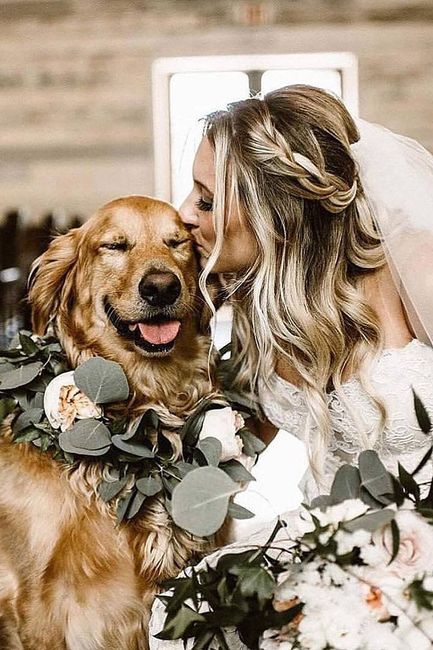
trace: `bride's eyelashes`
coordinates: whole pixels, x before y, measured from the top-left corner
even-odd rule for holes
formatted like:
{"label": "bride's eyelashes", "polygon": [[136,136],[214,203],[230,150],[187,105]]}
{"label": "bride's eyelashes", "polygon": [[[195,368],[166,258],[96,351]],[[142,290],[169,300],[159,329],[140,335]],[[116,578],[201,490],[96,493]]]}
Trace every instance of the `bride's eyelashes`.
{"label": "bride's eyelashes", "polygon": [[200,211],[209,212],[213,210],[213,202],[211,201],[206,201],[201,197],[196,201],[196,205]]}

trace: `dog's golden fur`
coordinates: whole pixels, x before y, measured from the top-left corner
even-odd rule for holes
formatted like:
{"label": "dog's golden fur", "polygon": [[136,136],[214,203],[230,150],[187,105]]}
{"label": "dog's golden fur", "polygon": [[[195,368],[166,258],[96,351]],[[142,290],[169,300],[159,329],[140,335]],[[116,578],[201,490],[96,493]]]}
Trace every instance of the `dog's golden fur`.
{"label": "dog's golden fur", "polygon": [[[158,497],[146,501],[142,514],[130,522],[116,527],[114,509],[97,498],[96,487],[103,471],[101,465],[83,462],[70,469],[27,443],[13,444],[9,425],[4,424],[0,433],[0,647],[4,650],[139,650],[147,648],[147,626],[151,602],[160,580],[178,572],[198,550],[205,550],[206,543],[175,527]],[[145,197],[129,197],[108,203],[81,227],[55,239],[34,268],[30,295],[35,333],[42,334],[52,325],[73,368],[95,354],[120,363],[126,372],[132,393],[127,412],[131,416],[152,405],[167,424],[179,424],[212,389],[209,377],[207,319],[198,290],[198,271],[191,242],[175,210],[168,204]],[[173,273],[180,280],[181,292],[172,313],[182,324],[173,351],[161,356],[144,353],[128,337],[122,337],[107,316],[106,303],[125,321],[139,321],[144,307],[137,288],[143,275],[150,270]]]}

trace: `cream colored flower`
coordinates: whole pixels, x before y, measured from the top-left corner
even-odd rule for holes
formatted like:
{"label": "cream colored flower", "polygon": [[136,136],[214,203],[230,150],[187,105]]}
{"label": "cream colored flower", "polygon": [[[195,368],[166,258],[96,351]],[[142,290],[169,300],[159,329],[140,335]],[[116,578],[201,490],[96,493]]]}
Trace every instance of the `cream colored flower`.
{"label": "cream colored flower", "polygon": [[[411,578],[416,574],[420,574],[433,569],[432,549],[433,545],[433,528],[424,518],[413,511],[399,510],[396,515],[395,520],[400,530],[400,542],[398,554],[388,568],[389,572],[401,578]],[[392,556],[392,536],[391,527],[388,525],[380,530],[375,532],[372,539],[377,553],[381,553],[383,565],[387,565]]]}
{"label": "cream colored flower", "polygon": [[74,375],[74,371],[70,371],[59,375],[52,380],[47,387],[44,396],[44,409],[47,417],[52,427],[64,431],[70,429],[74,423],[76,419],[97,418],[102,416],[102,408],[96,405],[83,393],[78,388],[75,383]]}
{"label": "cream colored flower", "polygon": [[201,432],[199,436],[200,440],[211,437],[218,439],[222,446],[222,450],[221,461],[223,462],[232,459],[238,459],[242,456],[243,443],[241,437],[235,433],[244,426],[244,421],[241,415],[229,407],[219,409],[211,409],[206,412]]}

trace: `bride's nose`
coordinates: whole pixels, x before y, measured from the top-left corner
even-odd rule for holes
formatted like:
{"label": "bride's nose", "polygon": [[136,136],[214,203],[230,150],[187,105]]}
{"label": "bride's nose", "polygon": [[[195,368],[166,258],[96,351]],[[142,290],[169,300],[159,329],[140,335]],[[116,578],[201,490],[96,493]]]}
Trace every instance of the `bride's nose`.
{"label": "bride's nose", "polygon": [[197,214],[195,202],[191,192],[185,199],[181,205],[179,211],[180,216],[183,223],[191,228],[197,228],[199,225],[199,219]]}

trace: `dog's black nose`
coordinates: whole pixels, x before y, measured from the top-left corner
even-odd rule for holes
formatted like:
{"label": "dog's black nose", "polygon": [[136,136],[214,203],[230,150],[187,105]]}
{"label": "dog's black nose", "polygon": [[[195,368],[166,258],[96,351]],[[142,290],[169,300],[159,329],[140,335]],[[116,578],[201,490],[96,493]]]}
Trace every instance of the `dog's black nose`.
{"label": "dog's black nose", "polygon": [[181,285],[180,281],[176,275],[170,272],[150,272],[141,279],[139,286],[139,293],[145,302],[154,307],[162,307],[172,305],[177,299],[181,292]]}

